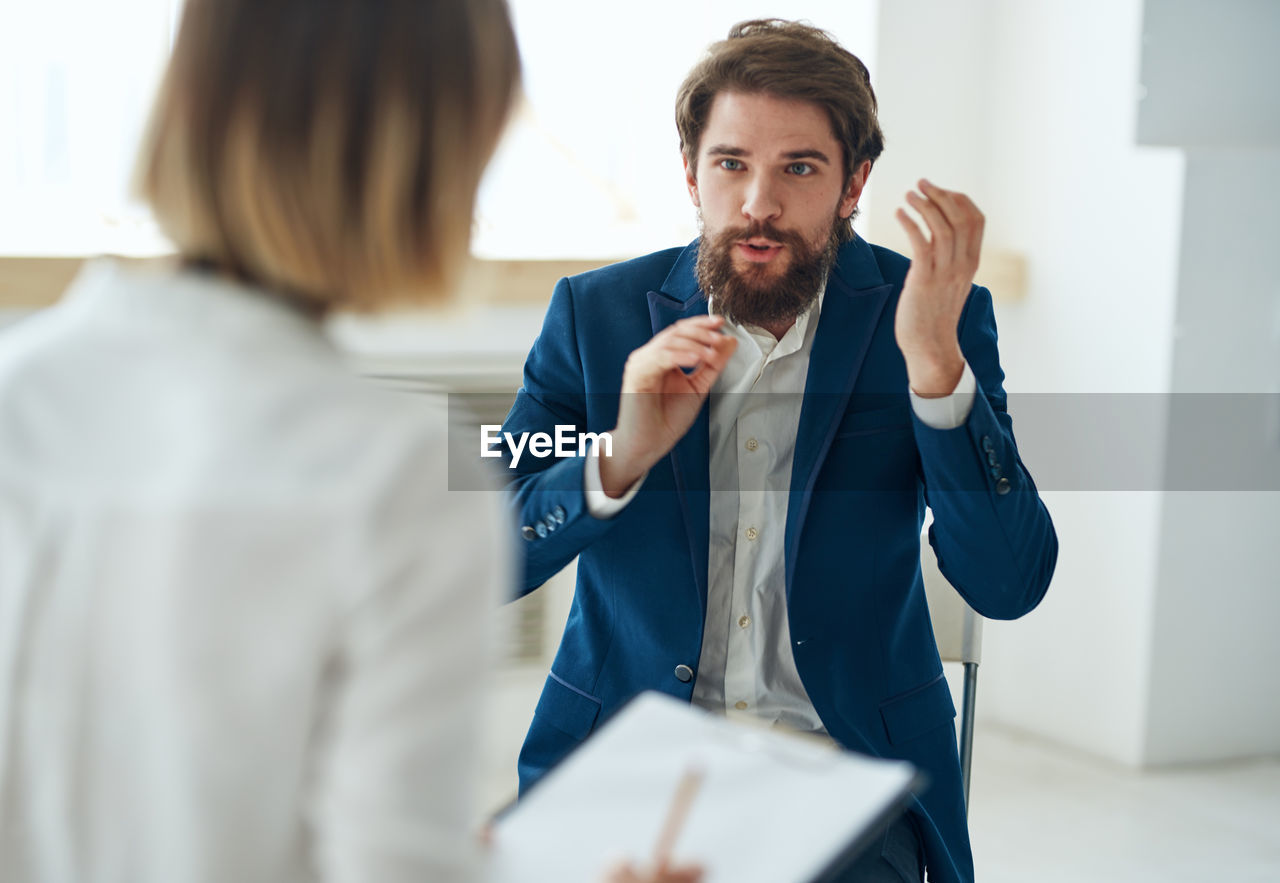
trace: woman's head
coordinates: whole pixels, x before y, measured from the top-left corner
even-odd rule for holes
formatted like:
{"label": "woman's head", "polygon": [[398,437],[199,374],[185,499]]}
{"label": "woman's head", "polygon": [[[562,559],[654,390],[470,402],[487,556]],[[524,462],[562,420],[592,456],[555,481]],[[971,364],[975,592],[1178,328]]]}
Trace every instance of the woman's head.
{"label": "woman's head", "polygon": [[320,309],[373,309],[393,301],[427,301],[440,297],[456,279],[469,239],[476,187],[503,127],[518,88],[519,60],[505,0],[187,0],[183,21],[140,156],[137,180],[162,226],[184,257],[207,261],[256,284],[283,291]]}

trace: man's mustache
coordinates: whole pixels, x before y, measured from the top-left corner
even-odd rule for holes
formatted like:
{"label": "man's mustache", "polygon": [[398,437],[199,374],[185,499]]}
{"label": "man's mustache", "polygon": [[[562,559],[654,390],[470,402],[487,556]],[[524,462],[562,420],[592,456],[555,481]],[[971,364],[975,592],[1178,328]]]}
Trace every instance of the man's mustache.
{"label": "man's mustache", "polygon": [[738,228],[729,228],[721,231],[716,237],[717,245],[723,245],[741,240],[755,238],[764,238],[794,248],[798,245],[802,248],[807,247],[804,238],[795,230],[784,230],[769,222],[757,221],[747,226]]}

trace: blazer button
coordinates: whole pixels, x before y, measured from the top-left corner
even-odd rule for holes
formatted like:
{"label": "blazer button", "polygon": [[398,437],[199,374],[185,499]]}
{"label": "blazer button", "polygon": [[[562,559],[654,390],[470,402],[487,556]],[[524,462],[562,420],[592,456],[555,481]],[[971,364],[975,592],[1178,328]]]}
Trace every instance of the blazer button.
{"label": "blazer button", "polygon": [[681,664],[675,668],[674,673],[676,678],[683,683],[687,683],[693,679],[693,670],[687,665]]}
{"label": "blazer button", "polygon": [[531,541],[535,539],[537,535],[533,527],[526,525],[521,528],[521,536],[527,541]]}
{"label": "blazer button", "polygon": [[553,510],[552,514],[558,524],[562,524],[565,522],[567,515],[566,511],[563,506],[557,505]]}
{"label": "blazer button", "polygon": [[1011,489],[1011,484],[1007,478],[1002,477],[997,481],[995,488],[997,495],[1005,495],[1009,493]]}
{"label": "blazer button", "polygon": [[553,532],[558,528],[559,524],[550,514],[544,519],[544,523],[548,532]]}
{"label": "blazer button", "polygon": [[534,529],[538,537],[545,538],[548,534],[546,524],[540,521],[536,523]]}
{"label": "blazer button", "polygon": [[981,440],[981,446],[984,451],[989,453],[994,450],[994,445],[990,437],[984,435]]}

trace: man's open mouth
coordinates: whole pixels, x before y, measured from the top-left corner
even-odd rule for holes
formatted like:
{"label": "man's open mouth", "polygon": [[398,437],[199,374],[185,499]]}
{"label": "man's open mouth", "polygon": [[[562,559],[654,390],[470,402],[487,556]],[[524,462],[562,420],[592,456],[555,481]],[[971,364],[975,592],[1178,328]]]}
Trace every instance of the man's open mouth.
{"label": "man's open mouth", "polygon": [[740,256],[751,263],[763,263],[772,262],[780,253],[783,247],[781,243],[758,239],[739,240],[737,244]]}

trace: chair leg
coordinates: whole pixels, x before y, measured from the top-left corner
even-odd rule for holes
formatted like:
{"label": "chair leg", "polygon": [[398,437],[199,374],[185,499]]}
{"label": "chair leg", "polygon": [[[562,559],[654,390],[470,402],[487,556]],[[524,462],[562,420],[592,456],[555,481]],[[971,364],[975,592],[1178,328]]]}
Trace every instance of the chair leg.
{"label": "chair leg", "polygon": [[964,663],[964,679],[962,721],[960,747],[962,779],[966,813],[968,812],[971,775],[972,750],[976,701],[977,663]]}

